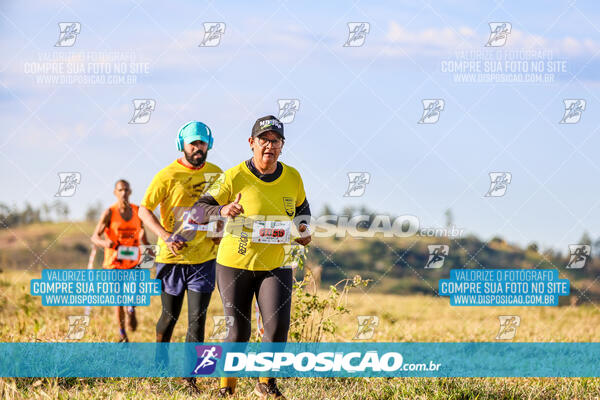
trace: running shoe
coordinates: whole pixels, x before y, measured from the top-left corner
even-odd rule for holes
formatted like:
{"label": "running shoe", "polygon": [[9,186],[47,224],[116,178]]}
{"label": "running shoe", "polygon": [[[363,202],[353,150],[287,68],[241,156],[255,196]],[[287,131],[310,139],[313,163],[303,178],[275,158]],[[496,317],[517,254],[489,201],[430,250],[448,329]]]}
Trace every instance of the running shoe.
{"label": "running shoe", "polygon": [[258,382],[254,389],[254,393],[262,399],[274,399],[285,400],[285,398],[278,388],[276,382],[275,378],[270,378],[267,384]]}
{"label": "running shoe", "polygon": [[228,397],[234,394],[231,387],[223,387],[219,389],[218,394],[219,397]]}
{"label": "running shoe", "polygon": [[185,378],[181,378],[182,383],[194,394],[198,395],[202,393],[198,387],[197,388],[196,382],[196,378],[194,377],[183,377]]}

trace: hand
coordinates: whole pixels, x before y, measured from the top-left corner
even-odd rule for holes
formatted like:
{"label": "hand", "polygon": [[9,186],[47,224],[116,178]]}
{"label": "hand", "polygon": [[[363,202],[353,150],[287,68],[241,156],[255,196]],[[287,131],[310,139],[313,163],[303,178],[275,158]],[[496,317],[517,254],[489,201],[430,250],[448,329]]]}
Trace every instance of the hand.
{"label": "hand", "polygon": [[109,249],[114,249],[116,247],[114,242],[113,241],[109,239],[105,239],[103,242],[103,247]]}
{"label": "hand", "polygon": [[166,245],[169,250],[173,255],[177,256],[179,251],[180,251],[184,248],[187,247],[187,244],[183,238],[179,235],[171,235],[165,239],[167,240],[163,239],[165,241]]}
{"label": "hand", "polygon": [[309,244],[311,242],[312,238],[309,230],[306,224],[303,223],[299,225],[298,230],[300,233],[301,237],[294,240],[301,245],[305,246]]}
{"label": "hand", "polygon": [[238,194],[234,202],[226,205],[222,207],[220,212],[221,216],[234,218],[244,212],[243,206],[239,203],[239,202],[241,198],[241,193],[238,193]]}

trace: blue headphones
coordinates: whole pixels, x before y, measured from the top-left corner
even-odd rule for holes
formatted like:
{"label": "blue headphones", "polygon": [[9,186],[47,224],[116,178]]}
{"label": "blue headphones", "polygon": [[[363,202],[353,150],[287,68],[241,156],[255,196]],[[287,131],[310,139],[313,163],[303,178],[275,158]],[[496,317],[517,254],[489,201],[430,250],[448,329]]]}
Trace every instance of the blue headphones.
{"label": "blue headphones", "polygon": [[201,122],[197,121],[190,121],[181,127],[178,132],[176,140],[177,151],[183,151],[184,147],[184,137],[188,137],[192,136],[196,138],[193,140],[201,140],[208,143],[208,151],[212,148],[214,140],[212,133],[209,127],[205,124]]}

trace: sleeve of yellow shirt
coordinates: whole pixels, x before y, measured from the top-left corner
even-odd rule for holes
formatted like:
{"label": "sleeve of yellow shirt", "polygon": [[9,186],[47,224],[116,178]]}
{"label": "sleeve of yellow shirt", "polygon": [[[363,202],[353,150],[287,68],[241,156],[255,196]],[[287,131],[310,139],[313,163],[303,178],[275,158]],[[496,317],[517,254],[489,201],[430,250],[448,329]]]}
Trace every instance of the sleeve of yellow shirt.
{"label": "sleeve of yellow shirt", "polygon": [[163,201],[167,194],[167,183],[160,172],[154,176],[152,181],[146,191],[143,199],[140,205],[152,211],[154,211],[159,204]]}
{"label": "sleeve of yellow shirt", "polygon": [[230,174],[226,171],[227,172],[221,174],[218,178],[208,189],[205,194],[212,196],[220,205],[224,205],[229,203],[232,196],[232,186]]}

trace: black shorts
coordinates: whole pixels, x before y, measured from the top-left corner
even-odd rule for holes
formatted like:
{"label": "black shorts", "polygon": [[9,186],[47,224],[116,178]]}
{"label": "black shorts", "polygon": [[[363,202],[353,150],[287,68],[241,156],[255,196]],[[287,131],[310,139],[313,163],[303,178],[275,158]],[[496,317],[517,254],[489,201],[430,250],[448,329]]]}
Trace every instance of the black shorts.
{"label": "black shorts", "polygon": [[162,283],[162,290],[168,294],[178,296],[182,294],[186,289],[189,290],[202,293],[211,293],[215,287],[215,270],[216,260],[214,259],[198,264],[172,264],[156,263],[157,274],[155,279],[160,279]]}

